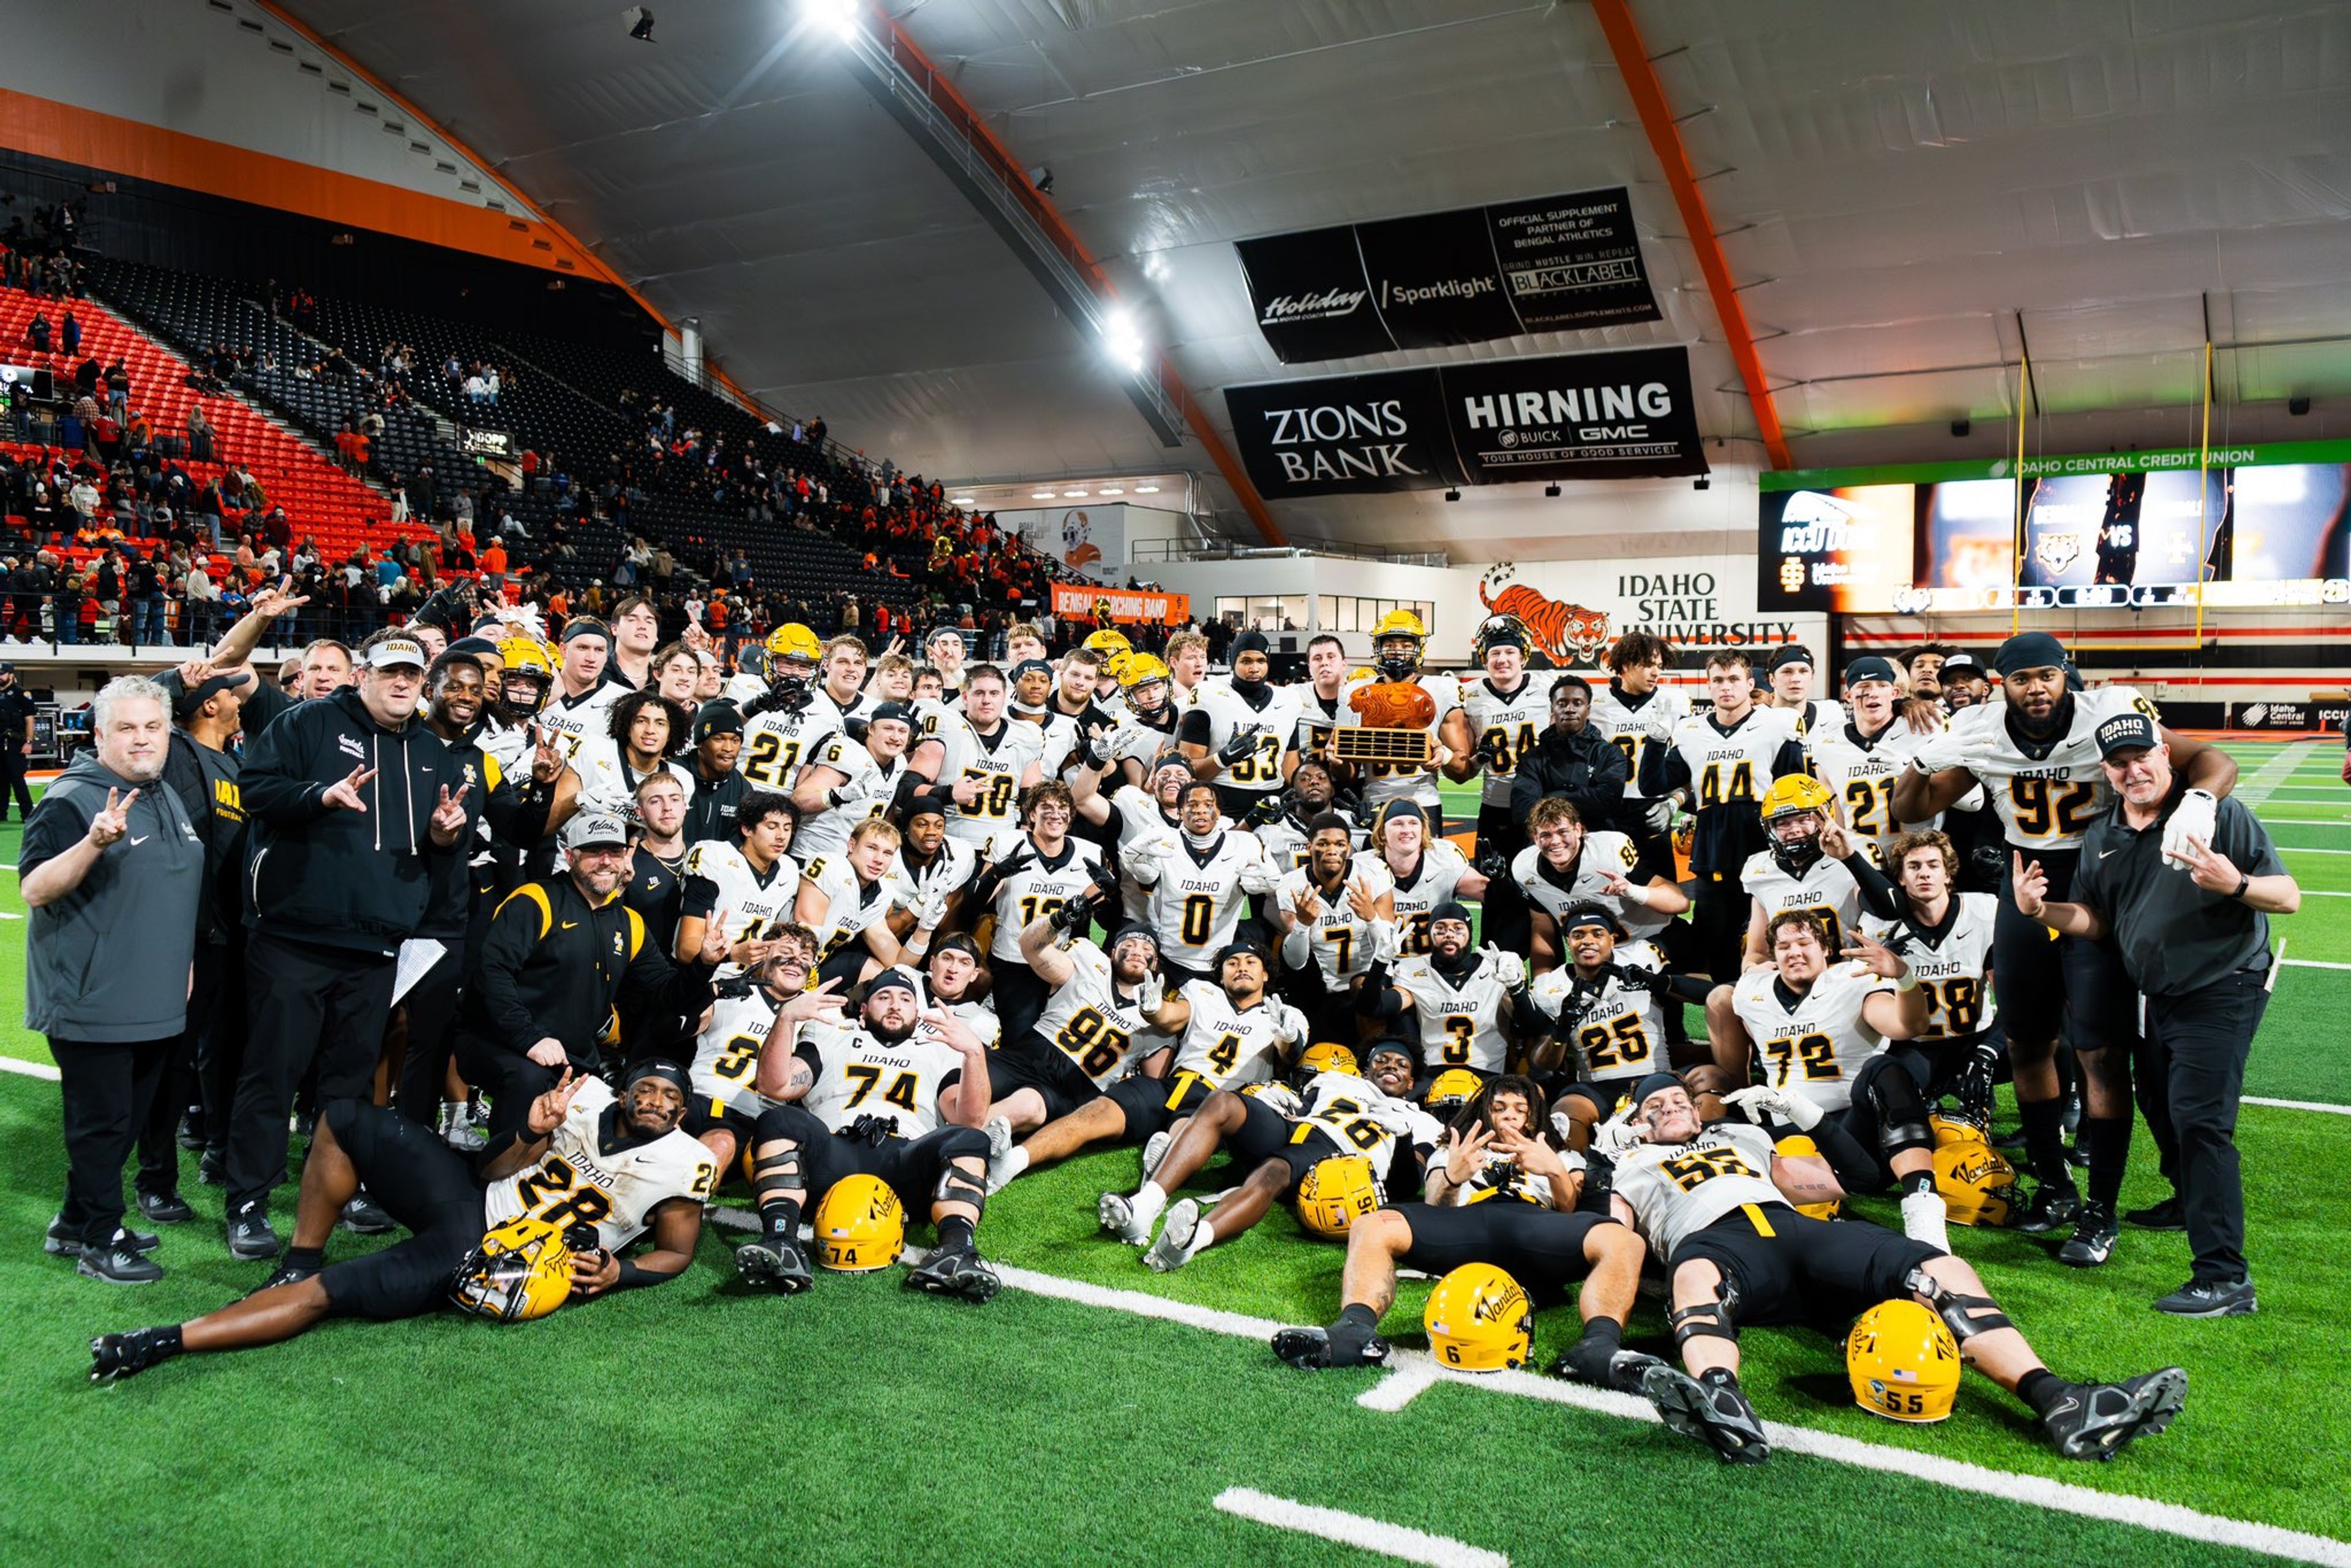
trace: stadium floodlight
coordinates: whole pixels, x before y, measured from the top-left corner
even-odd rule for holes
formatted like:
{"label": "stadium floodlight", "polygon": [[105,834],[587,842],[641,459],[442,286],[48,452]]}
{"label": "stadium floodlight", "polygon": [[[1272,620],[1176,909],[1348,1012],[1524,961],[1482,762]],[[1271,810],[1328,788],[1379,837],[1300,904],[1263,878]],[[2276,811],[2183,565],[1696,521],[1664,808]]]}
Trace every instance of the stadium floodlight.
{"label": "stadium floodlight", "polygon": [[854,41],[861,26],[862,9],[858,0],[802,0],[803,14],[810,22],[845,43]]}
{"label": "stadium floodlight", "polygon": [[1142,333],[1131,311],[1123,307],[1113,307],[1103,318],[1102,327],[1104,353],[1129,374],[1140,375],[1144,368],[1145,346]]}
{"label": "stadium floodlight", "polygon": [[970,507],[976,505],[976,497],[968,495],[950,497],[950,504],[960,507]]}
{"label": "stadium floodlight", "polygon": [[1136,494],[1155,494],[1159,493],[1161,487],[1155,484],[1135,486]]}
{"label": "stadium floodlight", "polygon": [[1032,498],[1042,500],[1056,498],[1058,492],[1051,489],[1040,489],[1032,492]]}
{"label": "stadium floodlight", "polygon": [[1103,486],[1099,488],[1099,494],[1102,496],[1119,496],[1124,493],[1123,487],[1117,486]]}

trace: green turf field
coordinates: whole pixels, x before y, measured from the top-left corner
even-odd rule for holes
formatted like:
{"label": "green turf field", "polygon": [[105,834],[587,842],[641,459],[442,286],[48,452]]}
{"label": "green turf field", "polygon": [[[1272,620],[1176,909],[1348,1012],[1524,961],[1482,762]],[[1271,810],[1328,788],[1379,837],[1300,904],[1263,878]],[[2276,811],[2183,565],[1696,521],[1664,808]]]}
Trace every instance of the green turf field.
{"label": "green turf field", "polygon": [[[481,1550],[640,1560],[754,1555],[794,1563],[1374,1563],[1395,1559],[1218,1511],[1213,1500],[1236,1486],[1441,1535],[1520,1563],[1684,1562],[1699,1544],[1753,1563],[1877,1563],[1995,1553],[2010,1562],[2154,1563],[2252,1561],[2244,1545],[2351,1563],[2350,1421],[2332,1397],[2345,1322],[2335,1276],[2343,1211],[2333,1173],[2351,1166],[2351,1116],[2249,1104],[2241,1129],[2260,1316],[2183,1324],[2146,1308],[2187,1274],[2184,1238],[2127,1233],[2111,1265],[2087,1275],[2059,1269],[2032,1238],[1960,1231],[1957,1244],[2060,1372],[2115,1376],[2174,1361],[2191,1374],[2189,1410],[2172,1431],[2105,1467],[2065,1464],[2034,1443],[2014,1402],[1971,1376],[1949,1424],[1900,1428],[1853,1407],[1833,1336],[1767,1330],[1746,1336],[1747,1385],[1765,1417],[1822,1436],[1792,1439],[1814,1450],[1861,1442],[1885,1469],[1785,1450],[1761,1471],[1729,1471],[1643,1418],[1586,1407],[1608,1401],[1525,1378],[1439,1381],[1393,1411],[1356,1398],[1413,1371],[1301,1375],[1275,1363],[1246,1320],[1322,1322],[1336,1311],[1339,1248],[1305,1239],[1285,1214],[1165,1277],[1095,1229],[1093,1196],[1138,1179],[1134,1152],[1107,1153],[1022,1178],[990,1205],[981,1240],[1014,1286],[984,1309],[909,1295],[890,1276],[826,1278],[791,1302],[737,1292],[725,1233],[705,1236],[699,1262],[682,1281],[511,1329],[447,1316],[392,1326],[334,1324],[295,1343],[239,1358],[184,1359],[110,1390],[82,1381],[89,1333],[201,1312],[259,1281],[221,1246],[219,1189],[187,1185],[201,1218],[165,1240],[166,1281],[137,1291],[89,1283],[37,1247],[62,1176],[53,1083],[0,1074],[0,1140],[9,1165],[0,1218],[20,1243],[0,1252],[13,1375],[0,1387],[7,1559],[79,1554],[102,1527],[110,1557],[232,1563],[282,1559],[340,1524],[332,1552],[367,1561],[452,1558]],[[2232,747],[2305,889],[2350,892],[2351,852],[2351,800],[2335,747]],[[2351,1104],[2351,1071],[2338,1047],[2351,970],[2288,967],[2253,1056],[2251,1094]],[[2351,905],[2316,895],[2282,926],[2289,958],[2351,964]],[[2204,1538],[2158,1504],[2331,1540]],[[1385,1327],[1416,1352],[1423,1286],[1407,1282]],[[1538,1314],[1537,1356],[1547,1362],[1574,1333],[1570,1307]],[[1138,1313],[1153,1304],[1241,1315],[1198,1326]],[[2143,1134],[2126,1202],[2160,1194]],[[21,941],[0,936],[0,986],[21,986]],[[40,1040],[7,1027],[0,1054],[42,1062]],[[1633,1342],[1656,1346],[1663,1322],[1650,1304],[1633,1322]],[[2048,1482],[2087,1491],[2109,1517],[2086,1517]],[[1090,1285],[1133,1294],[1073,1301],[1054,1294]]]}

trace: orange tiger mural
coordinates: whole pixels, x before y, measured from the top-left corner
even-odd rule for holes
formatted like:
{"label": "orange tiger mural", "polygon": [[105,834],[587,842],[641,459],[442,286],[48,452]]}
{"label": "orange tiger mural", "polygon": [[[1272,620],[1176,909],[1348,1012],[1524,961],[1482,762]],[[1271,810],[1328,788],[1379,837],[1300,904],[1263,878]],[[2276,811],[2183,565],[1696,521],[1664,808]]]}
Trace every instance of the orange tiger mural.
{"label": "orange tiger mural", "polygon": [[1515,616],[1524,624],[1535,651],[1544,653],[1557,667],[1566,668],[1580,661],[1596,667],[1600,655],[1612,641],[1607,612],[1547,598],[1524,583],[1506,583],[1514,570],[1512,563],[1500,561],[1481,576],[1478,594],[1489,612]]}

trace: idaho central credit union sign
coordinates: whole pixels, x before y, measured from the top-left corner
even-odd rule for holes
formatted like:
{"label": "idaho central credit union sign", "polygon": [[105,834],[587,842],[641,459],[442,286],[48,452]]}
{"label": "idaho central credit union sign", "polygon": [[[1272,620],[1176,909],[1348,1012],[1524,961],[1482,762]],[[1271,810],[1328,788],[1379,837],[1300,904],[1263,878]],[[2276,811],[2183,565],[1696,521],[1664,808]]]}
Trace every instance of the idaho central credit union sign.
{"label": "idaho central credit union sign", "polygon": [[1259,494],[1269,499],[1506,483],[1704,474],[1707,470],[1692,404],[1686,349],[1675,347],[1497,361],[1231,387],[1225,393],[1243,460]]}

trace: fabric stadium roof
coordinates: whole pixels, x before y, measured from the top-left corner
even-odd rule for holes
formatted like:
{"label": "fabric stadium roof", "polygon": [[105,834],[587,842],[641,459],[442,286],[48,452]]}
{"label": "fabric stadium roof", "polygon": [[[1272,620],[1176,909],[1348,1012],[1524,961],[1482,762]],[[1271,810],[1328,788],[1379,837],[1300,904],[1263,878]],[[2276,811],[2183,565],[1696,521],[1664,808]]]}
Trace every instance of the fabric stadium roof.
{"label": "fabric stadium roof", "polygon": [[[2351,409],[2351,6],[2253,0],[1979,0],[1969,5],[1886,5],[1880,0],[1633,0],[1737,284],[1798,464],[1982,455],[2012,444],[2018,346],[2030,342],[2043,418],[2028,438],[2040,450],[2194,443],[2204,340],[2263,346],[2220,352],[2214,439],[2319,437]],[[1219,425],[1225,384],[1292,375],[1656,342],[1689,344],[1703,428],[1729,462],[1761,462],[1754,419],[1656,157],[1593,16],[1583,5],[1450,0],[919,0],[893,13],[1024,163],[1053,170],[1053,200],[1116,277]],[[778,408],[824,413],[843,438],[928,474],[975,480],[1208,467],[1158,446],[1096,352],[909,138],[878,108],[792,2],[657,4],[657,45],[629,42],[616,9],[558,0],[295,0],[285,8],[438,120],[673,316],[699,316],[714,353],[739,382]],[[1285,369],[1258,336],[1231,241],[1301,228],[1620,183],[1630,186],[1664,321]],[[1280,514],[1306,532],[1506,555],[1521,540],[1462,538],[1475,511],[1414,496],[1292,505]],[[2319,399],[2315,418],[2288,418],[2289,393]]]}

